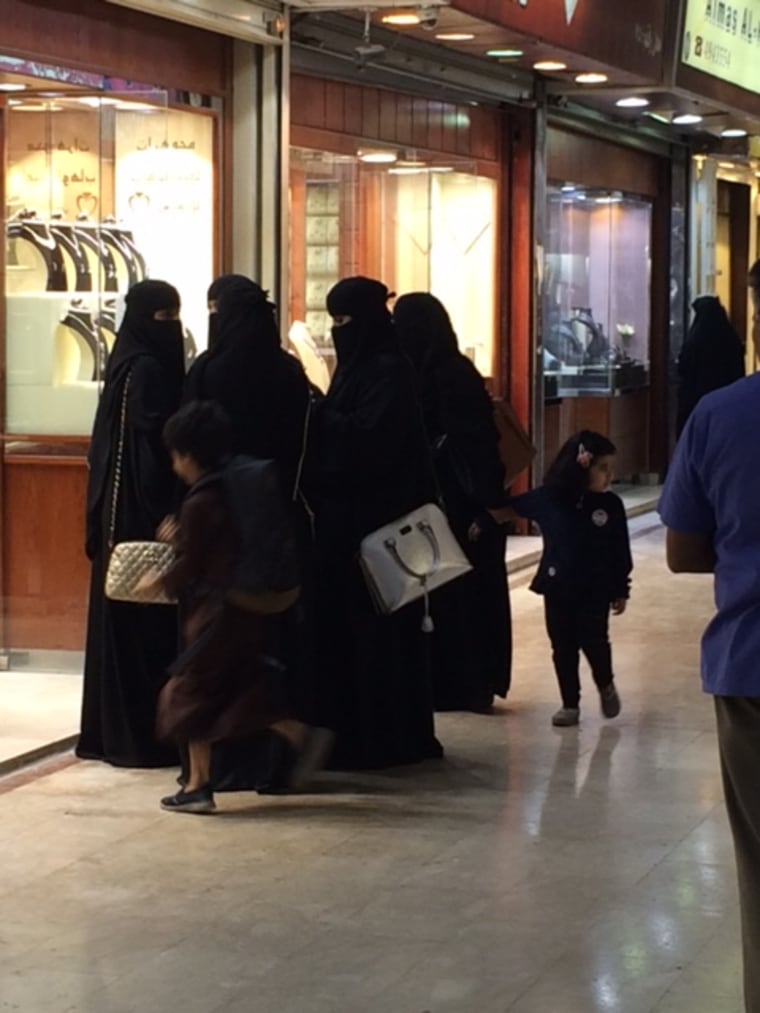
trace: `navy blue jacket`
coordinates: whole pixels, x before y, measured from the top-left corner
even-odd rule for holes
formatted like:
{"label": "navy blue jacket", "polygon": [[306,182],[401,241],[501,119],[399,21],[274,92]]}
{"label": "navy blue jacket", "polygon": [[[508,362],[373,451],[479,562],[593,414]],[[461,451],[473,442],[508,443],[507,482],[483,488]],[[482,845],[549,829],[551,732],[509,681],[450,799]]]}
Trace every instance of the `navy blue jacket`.
{"label": "navy blue jacket", "polygon": [[585,493],[575,505],[565,503],[543,486],[509,501],[511,507],[521,516],[536,522],[540,528],[544,543],[544,552],[530,589],[539,594],[572,597],[581,596],[593,605],[607,605],[616,600],[629,598],[630,576],[633,567],[625,508],[620,498],[615,493]]}

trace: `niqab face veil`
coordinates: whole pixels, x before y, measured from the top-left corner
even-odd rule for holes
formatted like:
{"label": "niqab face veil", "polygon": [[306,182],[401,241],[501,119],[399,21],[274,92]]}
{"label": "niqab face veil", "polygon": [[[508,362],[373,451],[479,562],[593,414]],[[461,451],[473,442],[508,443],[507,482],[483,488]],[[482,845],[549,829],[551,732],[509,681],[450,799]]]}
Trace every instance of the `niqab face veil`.
{"label": "niqab face veil", "polygon": [[184,354],[182,325],[179,320],[157,320],[154,315],[160,311],[179,311],[180,299],[177,289],[163,281],[146,280],[133,286],[126,295],[126,309],[109,362],[106,377],[106,386],[118,381],[137,356],[145,355],[158,361],[167,374],[167,383],[180,389],[184,376]]}
{"label": "niqab face veil", "polygon": [[327,310],[333,319],[344,317],[351,318],[346,322],[332,327],[332,335],[337,361],[337,369],[333,384],[358,362],[384,351],[392,351],[398,349],[392,318],[387,306],[390,294],[386,286],[378,281],[361,276],[357,276],[339,281],[329,292],[327,298]]}

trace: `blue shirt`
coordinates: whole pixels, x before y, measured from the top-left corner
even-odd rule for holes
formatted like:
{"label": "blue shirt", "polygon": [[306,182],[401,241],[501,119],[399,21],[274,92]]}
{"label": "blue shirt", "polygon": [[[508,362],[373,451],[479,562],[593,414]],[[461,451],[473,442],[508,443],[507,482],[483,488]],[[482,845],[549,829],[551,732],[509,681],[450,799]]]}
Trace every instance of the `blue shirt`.
{"label": "blue shirt", "polygon": [[702,682],[705,691],[715,695],[760,697],[760,373],[704,396],[691,415],[676,448],[658,510],[665,526],[679,533],[710,535],[716,555],[715,578],[716,614],[705,631],[702,642]]}

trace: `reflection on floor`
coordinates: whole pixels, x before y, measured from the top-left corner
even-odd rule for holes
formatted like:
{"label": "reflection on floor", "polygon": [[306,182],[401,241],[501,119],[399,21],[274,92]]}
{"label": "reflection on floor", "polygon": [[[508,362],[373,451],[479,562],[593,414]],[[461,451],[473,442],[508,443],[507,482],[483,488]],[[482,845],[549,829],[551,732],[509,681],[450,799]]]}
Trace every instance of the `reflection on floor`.
{"label": "reflection on floor", "polygon": [[82,762],[0,794],[2,1001],[10,1009],[48,1013],[433,1013],[733,1013],[741,1011],[738,930],[733,861],[721,792],[710,701],[700,693],[697,674],[697,640],[711,609],[710,578],[667,576],[662,560],[662,534],[658,532],[637,540],[634,597],[628,614],[614,621],[616,668],[625,710],[616,722],[604,722],[587,678],[581,729],[554,730],[548,720],[557,703],[539,600],[524,587],[515,589],[516,664],[512,694],[495,716],[446,715],[437,722],[448,759],[416,768],[356,777],[325,775],[314,794],[298,798],[222,796],[214,818],[160,813],[156,800],[174,785],[172,772],[128,772]]}
{"label": "reflection on floor", "polygon": [[11,760],[29,756],[42,748],[71,736],[78,729],[81,698],[81,675],[57,672],[41,672],[23,667],[9,671],[0,671],[0,769]]}

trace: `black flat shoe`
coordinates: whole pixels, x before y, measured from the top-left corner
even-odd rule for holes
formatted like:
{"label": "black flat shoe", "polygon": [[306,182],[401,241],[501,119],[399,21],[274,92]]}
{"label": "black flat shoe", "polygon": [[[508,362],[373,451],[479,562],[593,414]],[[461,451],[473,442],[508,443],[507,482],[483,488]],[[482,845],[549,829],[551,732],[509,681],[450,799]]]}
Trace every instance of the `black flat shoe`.
{"label": "black flat shoe", "polygon": [[205,814],[214,812],[216,808],[211,787],[207,785],[189,793],[183,789],[172,796],[163,797],[160,804],[162,809],[166,811],[183,812]]}

